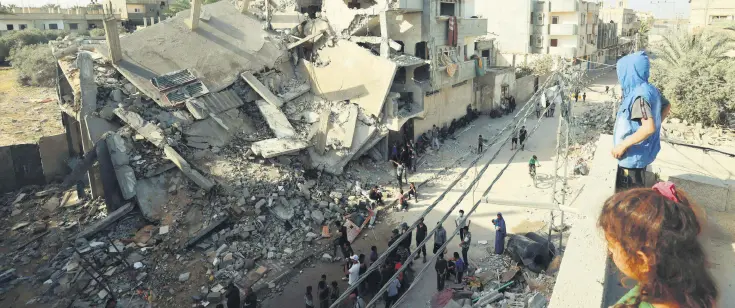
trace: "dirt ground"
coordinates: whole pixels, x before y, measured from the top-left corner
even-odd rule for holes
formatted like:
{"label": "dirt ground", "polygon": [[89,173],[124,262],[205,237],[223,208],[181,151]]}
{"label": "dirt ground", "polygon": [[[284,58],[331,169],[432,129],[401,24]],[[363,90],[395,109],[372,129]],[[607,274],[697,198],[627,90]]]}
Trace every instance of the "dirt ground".
{"label": "dirt ground", "polygon": [[54,88],[32,87],[23,86],[17,82],[17,71],[8,67],[0,67],[0,146],[27,143],[36,143],[41,136],[55,135],[64,132],[60,117],[60,111],[57,104],[56,92]]}

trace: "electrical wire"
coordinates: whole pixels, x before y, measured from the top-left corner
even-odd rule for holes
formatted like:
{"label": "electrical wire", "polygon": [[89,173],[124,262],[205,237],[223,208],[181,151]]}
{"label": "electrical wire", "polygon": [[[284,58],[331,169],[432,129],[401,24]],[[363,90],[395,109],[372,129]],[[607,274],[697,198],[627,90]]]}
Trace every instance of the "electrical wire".
{"label": "electrical wire", "polygon": [[[469,219],[474,212],[510,165],[520,149],[520,147],[513,152],[509,159],[479,199],[473,206],[467,215],[465,219]],[[423,268],[414,279],[414,282],[425,273],[430,266],[442,253],[433,255],[430,261],[426,262]],[[387,291],[389,284],[385,284],[376,294],[366,307],[371,307],[381,297],[377,295]],[[451,241],[459,232],[460,228],[456,228],[450,237],[446,241],[437,251],[442,252]],[[480,178],[503,148],[502,145],[496,152],[491,160],[489,160],[480,172]],[[413,283],[393,305],[396,307],[417,284]],[[395,279],[407,268],[408,263],[402,266],[388,281]],[[535,131],[539,128],[543,118],[539,118],[533,129],[529,132],[528,137],[532,136]],[[463,198],[468,192],[478,181],[479,177],[474,179],[470,186],[459,198]],[[430,239],[431,233],[418,246],[423,245]],[[418,251],[418,250],[415,250],[408,258],[410,261]],[[452,211],[448,211],[441,221],[447,220],[446,219]],[[507,136],[503,143],[504,144],[510,140],[511,136]],[[545,108],[544,112],[548,110],[551,105]]]}
{"label": "electrical wire", "polygon": [[[416,227],[419,219],[417,219],[409,228],[408,230],[399,236],[391,246],[382,254],[379,257],[358,279],[353,285],[348,287],[344,292],[329,308],[337,308],[340,302],[347,298],[354,289],[364,280],[368,277],[370,273],[377,269],[378,265],[384,263],[390,253],[398,247],[401,243]],[[535,105],[532,103],[539,94],[547,88],[547,85],[559,74],[555,72],[552,76],[550,76],[519,111],[508,123],[516,122],[515,125],[504,125],[502,130],[496,134],[483,152],[488,151],[500,138],[507,128],[511,128],[515,129],[520,125],[521,121],[525,122],[525,119]],[[419,217],[423,218],[430,213],[433,209],[472,168],[484,155],[478,155],[465,170],[461,172],[453,182],[435,200]],[[463,194],[461,198],[463,198],[482,175],[482,174],[489,164],[498,155],[496,154],[488,163],[481,173],[476,177],[468,188]],[[442,219],[439,224],[443,223],[454,208],[460,203],[461,199],[452,206],[452,207]],[[425,242],[436,232],[436,226],[427,235]],[[525,112],[522,118],[518,116]],[[399,272],[406,268],[404,266]],[[511,137],[507,136],[506,141]]]}

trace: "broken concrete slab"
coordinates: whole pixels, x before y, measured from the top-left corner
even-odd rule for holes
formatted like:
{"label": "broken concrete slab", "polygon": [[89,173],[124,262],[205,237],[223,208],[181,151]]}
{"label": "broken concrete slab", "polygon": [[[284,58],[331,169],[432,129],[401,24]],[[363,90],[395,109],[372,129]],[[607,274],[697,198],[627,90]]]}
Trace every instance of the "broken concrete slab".
{"label": "broken concrete slab", "polygon": [[91,141],[96,143],[105,133],[111,131],[115,131],[121,127],[118,124],[96,116],[92,115],[88,115],[85,117],[87,128],[87,132]]}
{"label": "broken concrete slab", "polygon": [[289,44],[288,43],[287,49],[289,50],[299,46],[304,43],[308,41],[316,41],[320,39],[323,34],[323,32],[316,32],[301,39],[296,42]]}
{"label": "broken concrete slab", "polygon": [[354,104],[350,104],[347,109],[348,115],[348,119],[343,126],[344,130],[343,146],[348,148],[352,146],[353,138],[355,130],[357,124],[357,120],[359,112],[359,107]]}
{"label": "broken concrete slab", "polygon": [[150,221],[155,222],[159,221],[163,215],[163,205],[165,205],[168,200],[168,189],[165,175],[161,175],[150,178],[148,178],[137,181],[136,188],[136,194],[140,210],[144,217]]}
{"label": "broken concrete slab", "polygon": [[199,186],[204,189],[208,191],[214,186],[213,182],[205,177],[200,173],[196,170],[192,169],[188,162],[179,154],[176,150],[169,146],[164,146],[164,153],[168,159],[172,161],[187,177]]}
{"label": "broken concrete slab", "polygon": [[278,97],[280,97],[283,103],[286,103],[310,91],[311,87],[310,84],[307,83],[300,85],[297,87],[288,92],[283,94],[279,94]]}
{"label": "broken concrete slab", "polygon": [[136,191],[135,189],[137,180],[134,172],[133,168],[128,165],[123,165],[125,166],[116,167],[115,170],[116,177],[124,200],[129,200],[136,196]]}
{"label": "broken concrete slab", "polygon": [[265,101],[261,100],[256,101],[257,106],[261,112],[267,123],[271,129],[278,138],[287,138],[295,136],[296,132],[288,120],[283,112],[277,107]]}
{"label": "broken concrete slab", "polygon": [[313,167],[323,168],[324,171],[333,174],[338,175],[342,173],[343,169],[352,158],[357,157],[368,150],[381,139],[383,132],[378,130],[376,127],[368,125],[358,121],[356,127],[353,137],[352,145],[348,151],[334,151],[336,150],[327,151],[324,155],[320,155],[314,148],[309,148],[309,152],[311,161]]}
{"label": "broken concrete slab", "polygon": [[303,22],[307,20],[305,14],[294,11],[289,12],[276,12],[272,13],[270,20],[271,26],[274,29],[292,29],[298,26]]}
{"label": "broken concrete slab", "polygon": [[195,119],[199,120],[208,118],[212,114],[217,114],[242,106],[244,103],[236,93],[231,89],[215,93],[211,93],[192,99],[186,101],[186,105],[187,109]]}
{"label": "broken concrete slab", "polygon": [[145,120],[138,114],[134,112],[125,110],[121,108],[115,109],[115,114],[122,120],[133,128],[137,132],[157,147],[162,148],[166,143],[163,131],[157,126]]}
{"label": "broken concrete slab", "polygon": [[[380,37],[362,36],[350,36],[349,41],[357,43],[377,44],[381,44],[382,40],[382,38]],[[398,42],[389,39],[388,41],[390,48],[396,51],[398,51],[403,47]]]}
{"label": "broken concrete slab", "polygon": [[241,74],[242,79],[246,81],[264,100],[276,107],[279,108],[283,105],[283,102],[269,90],[269,88],[262,84],[255,76],[248,72],[245,72]]}
{"label": "broken concrete slab", "polygon": [[212,146],[222,147],[226,145],[231,141],[232,137],[239,133],[249,134],[256,131],[250,119],[244,114],[235,108],[216,115],[212,114],[206,119],[194,123],[184,130],[184,134],[188,145],[199,148],[205,148]]}
{"label": "broken concrete slab", "polygon": [[252,144],[251,148],[254,154],[259,155],[265,158],[268,158],[295,153],[310,146],[308,142],[303,140],[292,138],[273,138],[259,141]]}
{"label": "broken concrete slab", "polygon": [[118,133],[107,134],[106,140],[112,163],[115,168],[124,166],[129,165],[130,159],[128,154],[128,150],[124,140]]}
{"label": "broken concrete slab", "polygon": [[127,203],[111,213],[107,214],[109,215],[103,219],[98,221],[92,225],[86,228],[77,234],[76,238],[86,238],[93,235],[109,226],[130,212],[133,208],[133,203]]}
{"label": "broken concrete slab", "polygon": [[[318,67],[305,60],[301,60],[309,76],[313,93],[328,100],[335,101],[349,100],[364,109],[367,114],[378,117],[381,113],[385,100],[393,81],[397,66],[394,62],[388,59],[376,56],[366,49],[361,47],[355,43],[345,40],[339,40],[334,47],[326,47],[320,50],[320,59],[329,65]],[[351,78],[344,78],[340,76],[351,76]],[[368,70],[371,74],[365,74]]]}
{"label": "broken concrete slab", "polygon": [[201,229],[188,240],[185,244],[185,249],[195,244],[215,229],[224,223],[228,218],[227,216],[223,216],[213,221],[206,227]]}

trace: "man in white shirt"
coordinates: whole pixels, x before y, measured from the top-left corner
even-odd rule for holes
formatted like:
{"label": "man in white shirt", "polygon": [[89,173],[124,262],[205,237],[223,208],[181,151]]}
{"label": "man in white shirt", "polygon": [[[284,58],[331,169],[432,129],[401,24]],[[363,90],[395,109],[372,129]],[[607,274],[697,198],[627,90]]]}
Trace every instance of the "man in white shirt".
{"label": "man in white shirt", "polygon": [[[359,278],[359,271],[360,267],[359,258],[357,255],[352,255],[354,256],[350,257],[352,264],[350,268],[348,270],[348,283],[351,287],[352,286],[356,283]],[[357,294],[357,290],[356,288],[353,292],[353,293]]]}
{"label": "man in white shirt", "polygon": [[464,239],[464,228],[465,226],[469,226],[470,221],[468,222],[464,216],[464,211],[460,209],[459,214],[459,215],[455,220],[456,227],[460,229],[460,239]]}

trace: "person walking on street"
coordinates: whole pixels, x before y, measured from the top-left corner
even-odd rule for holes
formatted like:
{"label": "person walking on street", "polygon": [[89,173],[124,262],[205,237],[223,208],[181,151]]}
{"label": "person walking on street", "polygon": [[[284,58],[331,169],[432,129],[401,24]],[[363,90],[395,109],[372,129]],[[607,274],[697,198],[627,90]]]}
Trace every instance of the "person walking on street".
{"label": "person walking on street", "polygon": [[461,241],[460,246],[462,249],[462,256],[466,265],[470,264],[467,253],[470,247],[471,241],[471,234],[469,231],[469,226],[465,226],[464,229],[464,235],[462,238],[462,243]]}
{"label": "person walking on street", "polygon": [[478,140],[478,154],[482,154],[483,150],[483,148],[484,142],[488,141],[481,136],[483,135],[479,135]]}
{"label": "person walking on street", "polygon": [[398,279],[392,279],[394,280],[390,281],[387,290],[387,297],[385,303],[385,308],[390,308],[395,302],[398,298],[399,289],[401,286],[401,284]]}
{"label": "person walking on street", "polygon": [[252,287],[247,287],[245,291],[244,305],[243,308],[256,308],[257,306],[257,296],[253,290]]}
{"label": "person walking on street", "polygon": [[408,234],[403,240],[401,243],[401,247],[402,245],[409,253],[410,255],[410,249],[412,241],[412,232],[408,230],[409,226],[405,222],[401,224],[401,232],[404,233],[408,233]]}
{"label": "person walking on street", "polygon": [[527,133],[525,126],[522,126],[520,131],[519,134],[519,140],[521,148],[521,150],[524,150],[525,148],[525,141]]}
{"label": "person walking on street", "polygon": [[442,253],[437,260],[435,265],[435,269],[437,274],[437,290],[440,292],[444,290],[444,286],[448,269],[448,265],[446,260],[444,258]]}
{"label": "person walking on street", "polygon": [[396,178],[398,182],[398,188],[402,190],[403,179],[403,175],[405,171],[405,168],[402,163],[393,161],[396,165]]}
{"label": "person walking on street", "polygon": [[460,229],[460,239],[464,239],[464,228],[465,226],[469,226],[470,221],[466,221],[466,219],[464,216],[464,212],[465,211],[461,210],[459,211],[459,215],[455,220],[455,224],[458,229]]}
{"label": "person walking on street", "polygon": [[427,227],[424,223],[424,218],[420,218],[418,224],[416,228],[416,242],[418,253],[415,258],[414,260],[418,260],[423,252],[423,262],[426,263],[426,258],[427,256],[425,244],[419,247],[418,245],[423,241],[425,240],[427,233]]}
{"label": "person walking on street", "polygon": [[494,247],[495,245],[495,254],[502,255],[504,251],[505,240],[506,232],[506,225],[503,217],[501,213],[497,213],[497,218],[493,222],[495,226],[496,231],[495,242]]}
{"label": "person walking on street", "polygon": [[[350,259],[351,260],[352,264],[348,270],[348,283],[351,287],[354,286],[359,278],[360,265],[359,258],[357,255],[353,255]],[[354,295],[358,293],[358,288],[355,288],[353,291]]]}
{"label": "person walking on street", "polygon": [[577,91],[575,94],[575,102],[578,102],[579,94]]}
{"label": "person walking on street", "polygon": [[515,150],[518,144],[518,132],[515,128],[511,133],[512,135],[511,150]]}
{"label": "person walking on street", "polygon": [[304,295],[305,307],[308,308],[314,308],[313,298],[312,291],[312,286],[310,285],[311,286],[307,286],[305,296]]}
{"label": "person walking on street", "polygon": [[582,98],[583,96],[583,102],[587,101],[586,100],[586,92],[584,92]]}
{"label": "person walking on street", "polygon": [[443,227],[439,221],[437,225],[436,231],[434,235],[434,244],[433,253],[436,254],[446,241],[446,231]]}
{"label": "person walking on street", "polygon": [[329,291],[330,291],[325,281],[324,282],[323,280],[318,282],[318,292],[319,304],[320,308],[327,308],[330,306],[329,295]]}
{"label": "person walking on street", "polygon": [[399,189],[399,193],[398,202],[400,211],[402,211],[407,212],[408,208],[408,202],[406,196],[406,195],[402,189]]}
{"label": "person walking on street", "polygon": [[432,138],[433,146],[437,149],[441,148],[440,147],[439,138],[439,128],[435,125],[433,125],[432,132]]}
{"label": "person walking on street", "polygon": [[227,306],[230,307],[240,307],[240,290],[237,286],[236,287],[232,281],[228,285],[226,293],[227,302]]}
{"label": "person walking on street", "polygon": [[[333,222],[337,228],[337,230],[335,233],[333,244],[333,255],[335,260],[343,260],[349,256],[346,251],[344,246],[345,242],[348,242],[347,237],[347,228],[338,221]],[[342,258],[337,258],[337,248],[339,247],[342,253]]]}
{"label": "person walking on street", "polygon": [[542,107],[541,109],[541,104],[542,103],[538,102],[535,107],[535,111],[538,119],[539,118],[541,117],[541,113]]}
{"label": "person walking on street", "polygon": [[464,262],[460,257],[458,252],[454,252],[454,267],[456,279],[457,283],[460,284],[462,283],[462,279],[464,271],[466,270],[466,267]]}
{"label": "person walking on street", "polygon": [[338,283],[337,281],[332,281],[329,295],[329,299],[332,304],[336,303],[337,299],[339,298],[340,294]]}
{"label": "person walking on street", "polygon": [[606,86],[605,89],[605,93],[608,94],[609,88],[609,86]]}
{"label": "person walking on street", "polygon": [[512,95],[510,98],[510,108],[511,112],[514,112],[516,108],[516,101],[514,97]]}
{"label": "person walking on street", "polygon": [[552,102],[549,108],[549,117],[554,117],[555,105],[557,104],[554,102]]}

